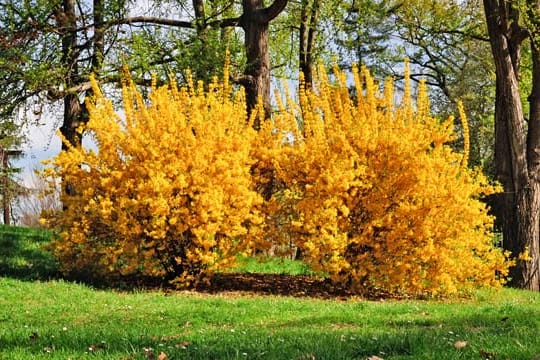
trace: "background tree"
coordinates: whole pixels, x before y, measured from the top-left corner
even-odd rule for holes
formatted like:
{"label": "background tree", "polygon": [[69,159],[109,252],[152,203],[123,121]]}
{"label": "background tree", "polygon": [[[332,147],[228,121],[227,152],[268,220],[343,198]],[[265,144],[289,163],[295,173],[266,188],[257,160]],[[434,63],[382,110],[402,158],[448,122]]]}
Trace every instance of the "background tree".
{"label": "background tree", "polygon": [[0,107],[4,116],[10,116],[18,109],[29,107],[34,103],[52,104],[63,103],[63,111],[60,130],[69,143],[77,145],[81,140],[76,128],[87,121],[84,103],[84,96],[90,89],[88,78],[90,72],[102,73],[106,63],[106,57],[115,45],[118,32],[115,28],[113,33],[106,23],[125,15],[127,2],[123,0],[111,1],[98,0],[88,1],[67,0],[45,1],[40,0],[23,2],[7,0],[0,4],[1,39],[0,86],[2,92]]}
{"label": "background tree", "polygon": [[[429,87],[434,111],[443,117],[455,111],[456,100],[462,100],[467,110],[471,137],[471,166],[482,165],[493,176],[493,105],[490,99],[494,96],[495,88],[493,62],[485,55],[490,50],[484,23],[484,17],[480,4],[474,1],[470,2],[420,0],[404,2],[392,0],[332,1],[304,0],[291,2],[285,10],[285,15],[274,21],[271,29],[273,40],[271,45],[273,64],[279,66],[278,75],[296,79],[298,68],[304,73],[306,82],[310,82],[312,65],[320,61],[328,65],[334,61],[336,54],[342,68],[349,68],[351,63],[365,64],[379,77],[391,76],[401,81],[404,58],[409,57],[413,72],[411,76],[414,81],[425,79]],[[462,137],[454,144],[458,147],[462,146]],[[460,122],[455,125],[460,128]]]}
{"label": "background tree", "polygon": [[335,26],[343,30],[337,32],[336,44],[343,58],[365,64],[382,76],[391,76],[399,80],[404,58],[408,58],[411,64],[411,78],[416,81],[424,78],[431,90],[430,95],[433,105],[433,110],[441,116],[445,116],[454,111],[457,100],[462,100],[467,110],[472,142],[471,147],[471,166],[484,165],[491,174],[493,155],[492,119],[493,107],[489,100],[494,94],[493,64],[485,55],[489,50],[489,43],[485,32],[482,9],[476,1],[469,2],[420,0],[404,2],[403,1],[360,1],[344,2],[342,6],[349,8],[348,15]]}
{"label": "background tree", "polygon": [[[540,3],[536,1],[508,1],[484,0],[484,8],[491,47],[496,70],[495,127],[495,162],[497,178],[503,185],[504,191],[499,198],[503,211],[503,225],[504,247],[509,250],[519,259],[511,274],[513,285],[540,291],[540,180],[539,176],[540,164],[540,18],[539,10]],[[527,120],[524,112],[520,91],[520,70],[522,63],[522,49],[527,40],[530,44],[530,52],[532,67],[530,79],[532,82],[531,91],[528,97],[529,105],[529,114]]]}
{"label": "background tree", "polygon": [[[268,25],[284,8],[288,1],[276,0],[266,8],[262,0],[243,1],[239,4],[232,1],[207,2],[195,0],[190,5],[183,1],[156,1],[152,4],[159,10],[174,10],[174,15],[151,16],[136,14],[143,9],[128,0],[81,0],[45,1],[39,0],[22,2],[8,0],[0,4],[0,57],[0,86],[2,93],[0,105],[3,114],[12,114],[15,110],[32,102],[56,103],[63,102],[63,118],[60,130],[69,143],[77,145],[82,141],[76,129],[88,120],[83,98],[91,93],[87,75],[97,73],[102,83],[118,82],[120,66],[127,64],[132,65],[133,73],[139,75],[136,82],[149,85],[151,71],[162,69],[168,75],[180,67],[193,67],[197,76],[213,74],[222,66],[224,52],[227,42],[220,35],[221,30],[228,27],[238,27],[244,29],[244,45],[246,61],[242,76],[236,78],[246,88],[249,109],[254,107],[260,95],[268,115],[270,111],[270,71],[268,49]],[[180,61],[187,53],[189,61]],[[240,14],[228,17],[234,13]]]}

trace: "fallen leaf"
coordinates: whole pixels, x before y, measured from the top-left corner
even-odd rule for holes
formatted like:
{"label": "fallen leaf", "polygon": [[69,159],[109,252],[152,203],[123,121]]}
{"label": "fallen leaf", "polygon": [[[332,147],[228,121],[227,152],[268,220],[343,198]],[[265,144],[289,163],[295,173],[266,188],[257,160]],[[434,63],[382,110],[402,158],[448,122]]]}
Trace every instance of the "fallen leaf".
{"label": "fallen leaf", "polygon": [[375,355],[374,355],[370,357],[366,360],[384,360],[384,359],[379,357]]}
{"label": "fallen leaf", "polygon": [[156,360],[157,358],[155,354],[150,350],[145,348],[144,351],[145,351],[145,355],[147,360]]}
{"label": "fallen leaf", "polygon": [[459,349],[463,349],[464,348],[468,345],[468,342],[466,341],[457,341],[454,343],[454,347],[459,350]]}
{"label": "fallen leaf", "polygon": [[168,358],[169,357],[165,354],[167,353],[162,352],[158,355],[157,359],[160,360],[167,360]]}
{"label": "fallen leaf", "polygon": [[490,360],[496,359],[495,358],[496,354],[488,352],[481,349],[479,352],[483,359]]}
{"label": "fallen leaf", "polygon": [[91,352],[99,350],[101,350],[105,349],[105,347],[103,343],[101,344],[91,344],[88,349]]}
{"label": "fallen leaf", "polygon": [[37,332],[33,332],[32,335],[29,336],[29,338],[31,341],[35,341],[39,338],[39,334]]}
{"label": "fallen leaf", "polygon": [[188,349],[186,348],[192,344],[188,341],[183,341],[181,342],[176,344],[175,347],[177,348]]}

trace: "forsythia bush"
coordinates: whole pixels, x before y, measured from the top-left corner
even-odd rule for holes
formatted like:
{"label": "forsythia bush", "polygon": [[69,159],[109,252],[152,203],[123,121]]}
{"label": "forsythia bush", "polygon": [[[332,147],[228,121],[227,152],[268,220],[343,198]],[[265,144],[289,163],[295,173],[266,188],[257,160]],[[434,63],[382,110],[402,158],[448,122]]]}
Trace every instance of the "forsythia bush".
{"label": "forsythia bush", "polygon": [[468,169],[466,156],[455,152],[447,144],[453,140],[453,117],[441,123],[429,115],[429,105],[425,85],[420,85],[416,103],[412,100],[408,81],[400,105],[396,105],[393,84],[387,81],[382,94],[366,69],[353,71],[354,91],[349,90],[347,75],[336,68],[332,83],[321,67],[314,91],[300,90],[299,105],[287,97],[286,105],[279,103],[279,113],[262,131],[256,153],[258,182],[269,192],[264,210],[267,214],[266,239],[284,243],[292,239],[301,250],[305,261],[337,282],[361,289],[378,288],[393,293],[417,295],[448,295],[476,286],[500,285],[509,270],[505,255],[493,245],[491,229],[493,221],[479,197],[497,190],[479,171]]}
{"label": "forsythia bush", "polygon": [[[147,102],[128,80],[123,87],[123,115],[117,114],[94,82],[95,97],[89,101],[90,121],[84,130],[93,135],[98,149],[72,148],[56,157],[44,175],[52,179],[63,178],[76,192],[62,197],[66,208],[47,219],[59,234],[51,246],[66,272],[84,269],[98,275],[131,274],[166,275],[184,285],[201,279],[209,272],[229,264],[238,253],[297,247],[309,265],[335,281],[360,290],[377,288],[392,293],[416,295],[449,295],[477,286],[498,286],[503,282],[509,266],[504,254],[492,244],[492,219],[479,198],[496,190],[479,171],[468,169],[466,155],[455,152],[448,144],[454,139],[452,118],[442,122],[430,116],[426,88],[421,84],[414,102],[408,81],[398,105],[391,80],[386,83],[382,93],[366,69],[352,71],[351,78],[336,68],[331,79],[321,67],[312,91],[301,85],[297,103],[288,95],[276,97],[277,111],[256,133],[246,120],[245,100],[241,92],[233,92],[227,81],[211,83],[206,91],[201,83],[179,88],[173,81],[168,87],[153,87]],[[465,132],[466,122],[460,110]]]}
{"label": "forsythia bush", "polygon": [[57,256],[65,272],[89,272],[94,276],[106,277],[121,274],[165,275],[184,285],[200,280],[208,272],[230,262],[249,245],[249,225],[261,222],[253,208],[262,200],[252,188],[250,169],[253,162],[250,156],[252,139],[257,134],[246,121],[245,101],[241,92],[232,95],[229,85],[213,82],[206,91],[201,83],[195,85],[191,79],[188,86],[180,88],[173,82],[167,87],[153,87],[147,103],[129,80],[123,86],[123,115],[115,113],[111,101],[104,98],[97,84],[93,82],[94,97],[88,101],[90,120],[84,131],[92,135],[98,150],[73,147],[57,156],[44,175],[50,178],[60,178],[75,189],[75,195],[63,195],[65,210],[55,214],[47,220],[59,233],[52,245],[53,253]]}

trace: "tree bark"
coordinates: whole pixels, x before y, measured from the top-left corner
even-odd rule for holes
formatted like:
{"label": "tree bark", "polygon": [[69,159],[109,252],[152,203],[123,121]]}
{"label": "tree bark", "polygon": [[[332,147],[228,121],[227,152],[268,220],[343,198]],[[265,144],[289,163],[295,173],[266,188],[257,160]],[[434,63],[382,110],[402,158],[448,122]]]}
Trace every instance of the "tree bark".
{"label": "tree bark", "polygon": [[[539,90],[534,88],[530,98],[531,104],[531,117],[527,126],[523,112],[519,89],[519,67],[521,44],[528,34],[519,26],[517,9],[510,1],[484,0],[484,7],[496,73],[495,143],[495,158],[497,178],[502,183],[504,190],[499,199],[503,207],[503,247],[510,252],[517,263],[510,273],[512,285],[538,291],[540,287],[540,280],[538,274],[540,235],[540,179],[538,174],[540,161],[540,109],[540,99],[537,95]],[[530,260],[523,256],[526,252]],[[540,71],[535,75],[540,76]]]}
{"label": "tree bark", "polygon": [[[270,79],[270,61],[268,45],[269,37],[268,32],[269,22],[283,11],[288,1],[286,0],[275,0],[271,6],[264,7],[264,0],[242,0],[243,11],[240,21],[240,25],[243,29],[245,34],[245,45],[247,64],[244,71],[244,75],[240,81],[246,91],[246,96],[248,113],[251,113],[256,106],[260,97],[262,101],[265,114],[265,118],[269,118],[271,114]],[[258,130],[261,124],[257,118],[253,126]]]}

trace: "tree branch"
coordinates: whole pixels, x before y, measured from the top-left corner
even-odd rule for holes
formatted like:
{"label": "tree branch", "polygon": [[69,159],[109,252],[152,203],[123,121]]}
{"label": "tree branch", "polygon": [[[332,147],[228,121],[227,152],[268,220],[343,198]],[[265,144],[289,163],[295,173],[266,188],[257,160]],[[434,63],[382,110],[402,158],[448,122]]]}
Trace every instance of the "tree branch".
{"label": "tree branch", "polygon": [[[196,29],[196,24],[193,22],[171,19],[156,17],[136,16],[136,17],[125,18],[116,20],[106,23],[110,26],[117,25],[142,24],[151,24],[185,28],[192,29]],[[239,26],[240,22],[240,16],[235,18],[229,18],[212,21],[207,23],[207,27],[214,28],[221,28]]]}
{"label": "tree branch", "polygon": [[261,22],[268,23],[271,21],[281,13],[285,8],[288,2],[288,0],[275,0],[270,6],[263,9],[262,8],[261,15]]}
{"label": "tree branch", "polygon": [[67,89],[63,90],[59,90],[53,87],[49,87],[47,90],[47,98],[51,100],[59,100],[63,98],[68,94],[77,94],[87,90],[91,89],[92,85],[89,81],[88,81],[76,85]]}
{"label": "tree branch", "polygon": [[195,29],[196,28],[195,24],[191,22],[164,18],[156,17],[137,16],[135,17],[125,18],[110,22],[109,25],[134,24],[140,23],[143,24],[151,24],[178,27]]}
{"label": "tree branch", "polygon": [[212,28],[220,28],[233,27],[240,26],[240,22],[241,18],[239,17],[235,17],[237,18],[228,18],[220,20],[216,20],[211,22],[208,22],[207,25]]}

